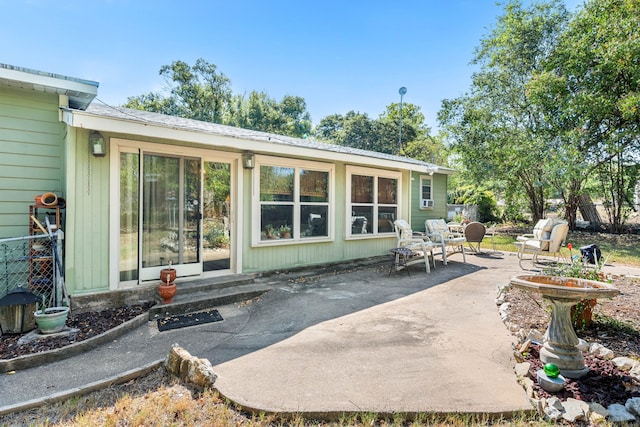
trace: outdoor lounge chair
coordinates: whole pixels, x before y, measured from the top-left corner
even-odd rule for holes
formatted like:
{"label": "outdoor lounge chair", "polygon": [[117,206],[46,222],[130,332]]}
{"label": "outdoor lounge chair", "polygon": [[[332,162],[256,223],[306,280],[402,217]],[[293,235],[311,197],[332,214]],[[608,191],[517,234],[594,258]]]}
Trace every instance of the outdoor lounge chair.
{"label": "outdoor lounge chair", "polygon": [[477,222],[471,222],[465,226],[463,232],[465,239],[469,246],[471,250],[477,253],[481,253],[480,246],[483,240],[486,233],[486,228],[483,223]]}
{"label": "outdoor lounge chair", "polygon": [[538,257],[540,254],[558,257],[562,246],[567,236],[569,227],[565,221],[552,218],[540,220],[536,224],[531,234],[525,234],[517,237],[515,244],[518,249],[519,264],[522,269],[526,269],[522,265],[526,253],[532,254],[532,265],[535,266],[538,262]]}
{"label": "outdoor lounge chair", "polygon": [[449,255],[456,253],[462,253],[464,263],[466,260],[464,249],[465,237],[460,233],[450,231],[445,221],[441,219],[429,219],[425,221],[426,234],[430,239],[434,245],[440,247],[443,259],[443,264],[447,265],[447,259]]}
{"label": "outdoor lounge chair", "polygon": [[[433,256],[433,244],[426,236],[418,234],[414,234],[409,224],[404,220],[395,220],[394,226],[397,236],[397,247],[390,250],[395,254],[394,266],[396,272],[413,264],[424,263],[427,274],[431,272],[429,261],[430,257],[435,268],[435,262]],[[408,249],[411,253],[403,251]]]}

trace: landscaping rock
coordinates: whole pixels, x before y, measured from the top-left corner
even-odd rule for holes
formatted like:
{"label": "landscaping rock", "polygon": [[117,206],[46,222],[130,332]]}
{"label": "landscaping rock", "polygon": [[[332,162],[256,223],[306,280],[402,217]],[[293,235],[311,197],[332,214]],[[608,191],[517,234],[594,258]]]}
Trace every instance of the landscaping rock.
{"label": "landscaping rock", "polygon": [[630,371],[634,366],[638,364],[638,362],[631,358],[627,357],[615,357],[612,361],[618,368],[624,371]]}
{"label": "landscaping rock", "polygon": [[557,421],[561,418],[563,414],[562,411],[561,411],[554,407],[549,407],[549,406],[545,408],[544,412],[546,416],[546,418],[550,421]]}
{"label": "landscaping rock", "polygon": [[165,361],[165,365],[168,371],[182,379],[182,380],[203,388],[211,388],[214,384],[217,377],[210,363],[207,359],[202,359],[194,357],[181,347],[174,345],[171,349]]}
{"label": "landscaping rock", "polygon": [[609,412],[609,421],[614,422],[635,422],[635,416],[628,411],[624,405],[615,403],[607,407],[607,411]]}
{"label": "landscaping rock", "polygon": [[572,398],[568,398],[567,401],[563,402],[562,404],[564,411],[562,415],[563,419],[564,419],[572,423],[574,423],[579,420],[586,421],[589,412],[589,408],[588,404],[583,401]]}
{"label": "landscaping rock", "polygon": [[633,366],[629,372],[630,375],[640,379],[640,363],[637,363],[634,367]]}
{"label": "landscaping rock", "polygon": [[611,350],[598,343],[592,343],[589,347],[589,353],[606,360],[612,360],[615,356],[614,352]]}
{"label": "landscaping rock", "polygon": [[609,416],[609,412],[601,405],[595,402],[590,402],[592,403],[588,403],[589,409],[589,420],[594,424],[601,423]]}
{"label": "landscaping rock", "polygon": [[515,369],[516,375],[519,377],[528,377],[529,375],[529,370],[531,366],[532,365],[528,362],[524,362],[516,364]]}
{"label": "landscaping rock", "polygon": [[577,345],[575,346],[582,352],[587,352],[590,344],[588,342],[581,338],[579,338],[579,341]]}
{"label": "landscaping rock", "polygon": [[640,397],[635,397],[627,400],[625,404],[626,409],[632,414],[637,417],[640,416]]}

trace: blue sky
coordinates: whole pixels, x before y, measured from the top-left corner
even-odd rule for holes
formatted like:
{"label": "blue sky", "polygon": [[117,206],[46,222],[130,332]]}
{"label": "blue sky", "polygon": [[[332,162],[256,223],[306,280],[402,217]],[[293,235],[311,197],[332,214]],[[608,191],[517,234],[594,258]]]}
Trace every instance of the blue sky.
{"label": "blue sky", "polygon": [[[200,57],[215,65],[231,80],[233,93],[247,93],[253,90],[263,91],[279,101],[285,95],[301,96],[305,99],[315,125],[326,115],[354,110],[376,119],[389,104],[400,100],[398,89],[403,86],[408,90],[402,101],[419,105],[432,129],[437,127],[436,115],[443,99],[455,98],[467,91],[474,68],[469,64],[481,37],[488,35],[502,9],[494,0],[349,0],[297,1],[229,0],[225,1],[111,0],[0,0],[3,19],[0,28],[0,62],[99,82],[98,99],[112,105],[122,105],[128,97],[162,89],[166,84],[158,74],[161,66],[180,59],[191,65]],[[583,2],[578,0],[565,0],[570,11]]]}

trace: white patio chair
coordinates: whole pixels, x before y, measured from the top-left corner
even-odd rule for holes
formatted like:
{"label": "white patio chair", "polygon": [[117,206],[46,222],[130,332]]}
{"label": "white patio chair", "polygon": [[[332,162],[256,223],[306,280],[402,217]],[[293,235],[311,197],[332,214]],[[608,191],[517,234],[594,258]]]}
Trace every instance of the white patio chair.
{"label": "white patio chair", "polygon": [[[406,220],[395,220],[394,225],[397,237],[397,247],[390,250],[395,254],[394,267],[395,265],[395,271],[399,271],[412,265],[420,263],[424,263],[427,274],[431,272],[429,261],[430,257],[435,269],[435,263],[433,255],[433,243],[424,235],[415,234]],[[410,253],[403,251],[408,249]]]}
{"label": "white patio chair", "polygon": [[443,259],[443,264],[447,265],[448,256],[457,253],[461,253],[463,257],[463,262],[466,262],[466,258],[464,249],[465,237],[460,233],[451,231],[445,221],[441,219],[429,219],[425,221],[425,226],[426,234],[435,246],[440,246]]}
{"label": "white patio chair", "polygon": [[517,236],[515,244],[518,249],[519,266],[524,269],[522,262],[526,260],[525,255],[528,253],[532,255],[531,262],[534,267],[539,262],[538,258],[540,254],[552,256],[557,260],[560,255],[561,248],[567,236],[569,228],[568,224],[564,221],[552,218],[540,220],[535,226],[532,233]]}

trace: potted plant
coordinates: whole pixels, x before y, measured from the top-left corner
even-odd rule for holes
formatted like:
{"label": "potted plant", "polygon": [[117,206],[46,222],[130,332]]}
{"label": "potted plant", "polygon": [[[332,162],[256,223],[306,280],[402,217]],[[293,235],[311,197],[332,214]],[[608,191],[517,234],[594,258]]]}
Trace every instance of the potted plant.
{"label": "potted plant", "polygon": [[50,334],[59,332],[65,327],[69,312],[69,307],[46,307],[46,299],[43,294],[40,309],[34,312],[34,317],[39,330],[43,334]]}
{"label": "potted plant", "polygon": [[285,224],[279,228],[279,234],[281,238],[291,238],[291,227]]}
{"label": "potted plant", "polygon": [[273,225],[269,224],[268,223],[265,227],[266,237],[269,239],[273,239],[277,236],[274,236],[274,229]]}
{"label": "potted plant", "polygon": [[172,268],[172,261],[169,261],[168,267],[161,270],[160,274],[160,278],[161,282],[158,286],[158,293],[161,299],[163,304],[172,303],[177,290],[176,284],[174,282],[177,274],[176,269]]}

